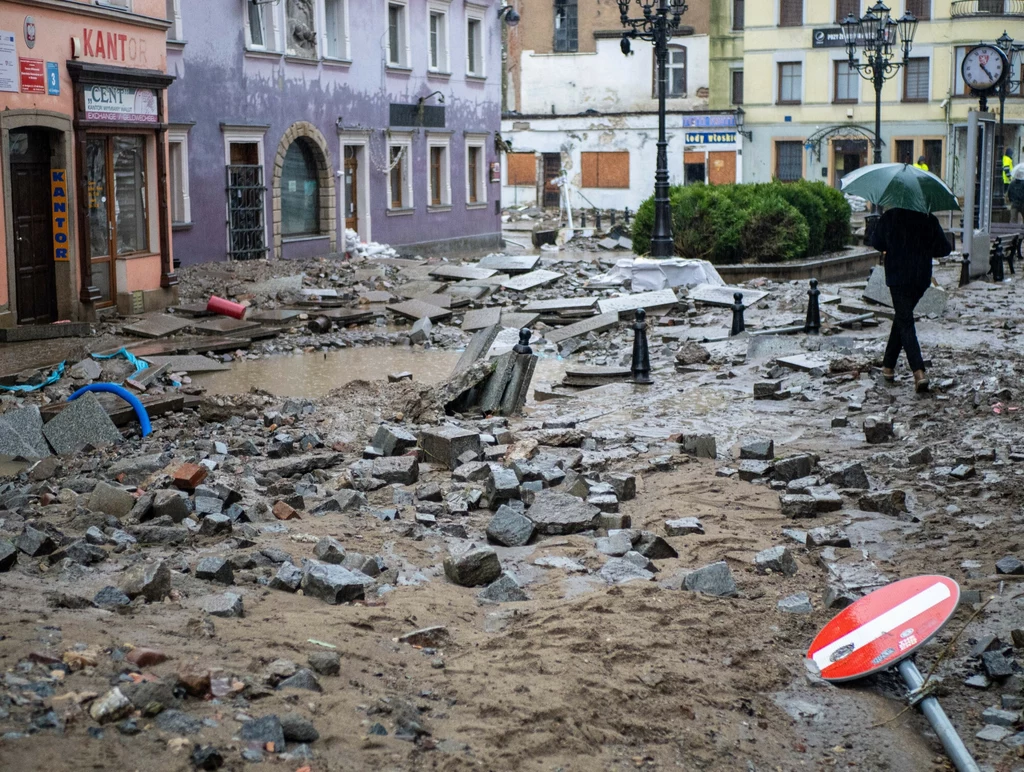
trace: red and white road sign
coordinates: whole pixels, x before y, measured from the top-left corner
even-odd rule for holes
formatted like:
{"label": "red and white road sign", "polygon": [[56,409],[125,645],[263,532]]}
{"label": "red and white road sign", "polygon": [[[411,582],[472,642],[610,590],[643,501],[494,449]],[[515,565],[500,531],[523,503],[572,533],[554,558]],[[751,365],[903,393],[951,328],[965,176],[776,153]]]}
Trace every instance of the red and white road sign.
{"label": "red and white road sign", "polygon": [[928,641],[945,623],[957,608],[960,592],[957,583],[948,577],[930,575],[910,578],[880,588],[850,605],[828,623],[812,642],[807,655],[817,666],[823,678],[830,681],[845,681],[863,677],[888,668]]}

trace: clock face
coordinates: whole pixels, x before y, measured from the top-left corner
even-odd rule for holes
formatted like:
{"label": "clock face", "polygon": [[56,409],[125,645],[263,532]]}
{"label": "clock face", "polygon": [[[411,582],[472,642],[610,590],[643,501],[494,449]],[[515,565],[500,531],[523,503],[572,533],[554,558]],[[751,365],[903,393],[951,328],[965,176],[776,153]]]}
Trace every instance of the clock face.
{"label": "clock face", "polygon": [[962,66],[962,73],[965,83],[975,91],[987,91],[993,89],[1001,83],[1006,76],[1008,71],[1006,57],[998,48],[988,45],[981,45],[972,49],[966,54]]}

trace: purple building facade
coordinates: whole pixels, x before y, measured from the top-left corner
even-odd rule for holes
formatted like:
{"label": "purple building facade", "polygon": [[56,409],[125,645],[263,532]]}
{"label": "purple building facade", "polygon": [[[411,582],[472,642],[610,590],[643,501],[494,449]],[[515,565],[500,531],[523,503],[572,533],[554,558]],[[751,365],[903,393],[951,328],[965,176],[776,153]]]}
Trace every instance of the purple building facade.
{"label": "purple building facade", "polygon": [[501,0],[170,0],[174,23],[168,35],[168,73],[177,78],[169,90],[169,170],[175,259],[183,265],[228,259],[301,258],[342,252],[346,227],[364,239],[388,243],[407,253],[448,253],[499,248],[501,242],[499,160],[501,81]]}

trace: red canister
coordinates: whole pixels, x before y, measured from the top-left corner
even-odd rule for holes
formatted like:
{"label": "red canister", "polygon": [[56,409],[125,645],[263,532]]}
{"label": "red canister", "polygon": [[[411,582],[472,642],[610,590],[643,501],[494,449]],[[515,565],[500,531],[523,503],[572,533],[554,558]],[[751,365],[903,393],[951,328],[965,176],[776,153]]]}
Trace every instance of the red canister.
{"label": "red canister", "polygon": [[237,319],[242,319],[246,312],[246,306],[241,304],[224,299],[214,295],[209,298],[207,306],[207,310],[212,313],[228,316]]}

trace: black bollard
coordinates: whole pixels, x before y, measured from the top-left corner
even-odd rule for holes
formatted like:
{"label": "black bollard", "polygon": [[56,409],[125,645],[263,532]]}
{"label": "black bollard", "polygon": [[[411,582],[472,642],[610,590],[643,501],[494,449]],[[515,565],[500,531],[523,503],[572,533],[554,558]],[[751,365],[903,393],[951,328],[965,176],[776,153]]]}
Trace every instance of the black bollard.
{"label": "black bollard", "polygon": [[1004,257],[1001,239],[997,239],[990,252],[990,270],[994,282],[1002,282],[1004,278],[1003,261]]}
{"label": "black bollard", "polygon": [[647,337],[646,311],[640,307],[635,313],[633,350],[631,368],[633,383],[648,384],[652,382],[650,376],[650,361]]}
{"label": "black bollard", "polygon": [[969,253],[964,253],[961,262],[961,272],[958,286],[962,287],[968,285],[970,282],[970,258]]}
{"label": "black bollard", "polygon": [[819,299],[820,293],[817,279],[811,279],[808,294],[808,303],[805,324],[805,332],[809,334],[819,335],[821,325]]}
{"label": "black bollard", "polygon": [[595,210],[595,230],[600,231],[602,226],[601,221],[601,210]]}
{"label": "black bollard", "polygon": [[624,221],[627,226],[630,222],[630,211],[628,207],[624,207]]}
{"label": "black bollard", "polygon": [[586,211],[581,209],[580,216],[580,228],[586,228]]}
{"label": "black bollard", "polygon": [[610,222],[609,227],[612,228],[615,226],[616,212],[613,208],[609,214]]}
{"label": "black bollard", "polygon": [[730,336],[735,336],[745,331],[744,313],[745,307],[742,301],[743,297],[742,293],[736,292],[734,295],[734,303],[732,307],[733,315]]}
{"label": "black bollard", "polygon": [[512,351],[517,354],[523,354],[530,355],[533,353],[530,345],[531,331],[527,328],[520,328],[519,335],[519,343],[514,346],[513,347]]}
{"label": "black bollard", "polygon": [[1020,250],[1021,237],[1018,233],[1011,242],[1010,246],[1006,253],[1007,264],[1011,275],[1015,275],[1015,265],[1014,261]]}

